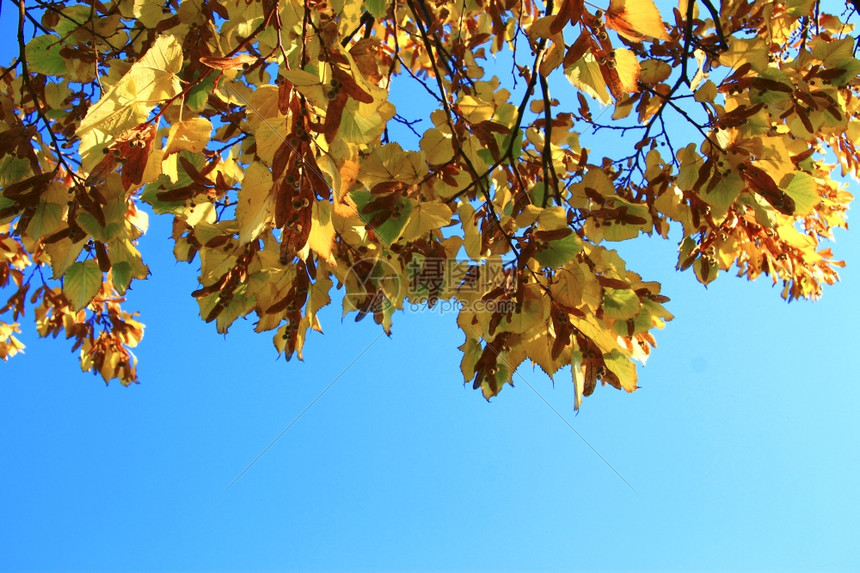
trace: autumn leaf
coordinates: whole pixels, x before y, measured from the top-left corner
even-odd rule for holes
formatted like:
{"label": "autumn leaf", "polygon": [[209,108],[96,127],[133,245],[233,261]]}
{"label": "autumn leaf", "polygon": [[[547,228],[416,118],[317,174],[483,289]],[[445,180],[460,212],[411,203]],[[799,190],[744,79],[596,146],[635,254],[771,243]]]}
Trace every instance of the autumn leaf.
{"label": "autumn leaf", "polygon": [[0,323],[0,359],[6,361],[11,357],[23,352],[25,347],[13,334],[16,332],[20,333],[19,323],[14,323],[10,324]]}
{"label": "autumn leaf", "polygon": [[238,195],[238,200],[236,208],[236,217],[239,229],[239,239],[242,244],[246,244],[259,236],[268,222],[272,221],[274,213],[274,202],[273,185],[270,171],[258,161],[250,165],[244,175]]}
{"label": "autumn leaf", "polygon": [[176,95],[182,90],[176,74],[180,71],[183,59],[181,47],[174,36],[159,36],[151,47],[100,100],[89,108],[77,131],[77,135],[81,138],[80,154],[84,159],[85,168],[93,166],[102,159],[101,148],[108,146],[118,134],[142,124],[159,102]]}
{"label": "autumn leaf", "polygon": [[164,149],[164,154],[167,155],[181,151],[189,151],[193,153],[199,153],[205,148],[209,141],[212,128],[211,122],[207,119],[198,117],[176,123],[171,126],[168,136],[167,142]]}
{"label": "autumn leaf", "polygon": [[663,40],[670,39],[658,10],[653,0],[611,0],[609,8],[605,11],[606,26],[625,38],[635,42],[640,42],[648,37]]}
{"label": "autumn leaf", "polygon": [[401,239],[407,241],[411,241],[425,236],[430,231],[446,226],[450,223],[452,214],[448,206],[443,203],[417,203],[412,208],[407,222],[401,234]]}
{"label": "autumn leaf", "polygon": [[65,277],[63,283],[63,292],[72,305],[74,309],[79,310],[85,308],[98,293],[102,283],[102,273],[96,261],[91,259],[86,261],[74,263],[65,271]]}
{"label": "autumn leaf", "polygon": [[241,69],[259,61],[257,58],[248,54],[241,54],[230,57],[226,57],[204,56],[200,58],[200,62],[209,67],[222,70],[235,69]]}
{"label": "autumn leaf", "polygon": [[610,104],[610,99],[606,82],[601,71],[601,67],[593,55],[588,53],[579,59],[571,66],[565,69],[565,74],[569,81],[577,88],[598,100],[604,104]]}
{"label": "autumn leaf", "polygon": [[452,142],[452,138],[434,127],[425,132],[419,145],[426,156],[429,163],[436,165],[440,165],[449,161],[454,157],[455,153]]}
{"label": "autumn leaf", "polygon": [[[25,45],[0,81],[0,282],[8,296],[0,304],[0,354],[5,359],[21,349],[10,329],[23,316],[34,316],[38,335],[70,339],[83,368],[127,385],[138,378],[132,351],[144,328],[123,306],[135,294],[135,281],[151,280],[146,254],[147,213],[169,216],[169,244],[164,250],[200,270],[192,294],[204,320],[223,333],[236,321],[256,313],[256,331],[273,331],[277,352],[302,358],[309,331],[323,331],[320,315],[333,285],[343,289],[343,312],[390,333],[406,301],[459,304],[463,378],[490,400],[516,379],[516,370],[529,362],[551,376],[570,365],[576,410],[600,385],[630,391],[638,387],[636,368],[656,346],[655,332],[672,320],[659,284],[641,277],[621,254],[643,235],[680,239],[677,267],[706,286],[735,272],[752,281],[766,275],[786,300],[819,298],[844,264],[824,242],[848,225],[846,212],[853,196],[842,175],[860,178],[860,102],[855,93],[860,64],[854,52],[857,12],[829,14],[826,3],[755,0],[707,5],[683,0],[665,25],[654,0],[611,0],[605,11],[579,0],[562,0],[554,4],[487,2],[419,4],[348,0],[301,3],[168,3],[140,0],[116,7],[78,4],[44,12],[34,0],[22,0],[22,29]],[[530,54],[499,74],[496,64],[521,53],[523,36]],[[569,98],[557,84],[562,73],[576,90]]]}
{"label": "autumn leaf", "polygon": [[308,246],[324,260],[334,265],[336,262],[332,257],[332,248],[335,236],[335,231],[331,221],[332,217],[332,205],[327,202],[316,201],[313,205],[313,209],[311,217],[311,229],[308,238]]}

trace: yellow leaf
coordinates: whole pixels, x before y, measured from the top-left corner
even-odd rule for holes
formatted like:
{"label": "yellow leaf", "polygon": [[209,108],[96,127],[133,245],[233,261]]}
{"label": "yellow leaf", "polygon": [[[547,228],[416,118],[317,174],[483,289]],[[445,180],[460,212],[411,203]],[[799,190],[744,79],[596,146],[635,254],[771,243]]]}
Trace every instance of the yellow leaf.
{"label": "yellow leaf", "polygon": [[620,35],[629,40],[637,42],[641,41],[648,37],[664,40],[670,39],[658,10],[653,0],[611,0],[610,5],[606,12],[606,27],[614,30]]}
{"label": "yellow leaf", "polygon": [[133,15],[147,28],[155,28],[160,21],[169,16],[164,13],[164,4],[158,0],[135,0],[133,7]]}
{"label": "yellow leaf", "polygon": [[165,155],[182,151],[189,151],[193,153],[199,153],[205,148],[209,141],[212,129],[212,125],[210,120],[200,117],[178,122],[171,126],[164,152]]}
{"label": "yellow leaf", "polygon": [[5,361],[10,357],[20,352],[23,353],[24,345],[12,334],[20,331],[18,323],[9,324],[0,322],[0,359]]}
{"label": "yellow leaf", "polygon": [[61,278],[69,267],[76,261],[85,243],[83,239],[74,244],[68,237],[61,240],[51,243],[45,245],[45,249],[49,256],[53,274],[52,278],[57,279]]}
{"label": "yellow leaf", "polygon": [[294,85],[298,87],[321,85],[322,82],[319,76],[306,71],[296,69],[298,70],[285,70],[280,73]]}
{"label": "yellow leaf", "polygon": [[636,368],[629,358],[616,349],[613,349],[610,353],[602,355],[606,366],[617,378],[622,388],[628,392],[632,392],[637,389],[637,375]]}
{"label": "yellow leaf", "polygon": [[340,184],[339,188],[335,189],[334,213],[343,217],[349,217],[357,213],[353,205],[349,200],[348,192],[358,176],[360,168],[359,162],[347,157],[339,167],[340,180]]}
{"label": "yellow leaf", "polygon": [[420,145],[421,149],[427,157],[427,161],[432,165],[439,165],[449,162],[454,156],[454,150],[450,135],[443,134],[440,130],[433,128],[427,130],[421,140]]}
{"label": "yellow leaf", "polygon": [[439,202],[416,202],[413,206],[408,220],[401,236],[402,240],[411,241],[424,236],[430,231],[450,224],[452,214],[450,209],[446,204]]}
{"label": "yellow leaf", "polygon": [[482,250],[482,235],[475,221],[475,209],[468,203],[461,203],[458,208],[458,213],[464,232],[464,246],[467,254],[473,261],[479,261],[483,259],[485,254]]}
{"label": "yellow leaf", "polygon": [[567,217],[565,208],[558,206],[553,207],[549,207],[541,210],[537,217],[537,222],[540,229],[547,231],[555,230],[565,228],[567,227]]}
{"label": "yellow leaf", "polygon": [[181,46],[174,36],[159,36],[141,59],[133,64],[127,73],[97,102],[91,106],[76,132],[81,139],[80,152],[85,170],[90,170],[103,159],[102,149],[109,146],[122,133],[139,125],[146,120],[157,104],[182,92],[178,75],[182,65],[183,55]]}
{"label": "yellow leaf", "polygon": [[591,53],[587,53],[575,63],[571,66],[565,69],[565,74],[569,81],[577,88],[598,100],[604,104],[610,104],[610,99],[606,84],[597,61]]}
{"label": "yellow leaf", "polygon": [[238,201],[236,207],[236,216],[239,228],[239,240],[241,244],[245,244],[257,238],[271,219],[274,211],[273,188],[271,173],[261,162],[253,162],[247,169],[238,193]]}
{"label": "yellow leaf", "polygon": [[308,237],[308,246],[322,258],[331,264],[336,264],[332,254],[332,247],[335,235],[335,231],[331,221],[332,211],[332,205],[327,201],[315,201],[312,208],[312,215],[311,219],[312,223],[310,233]]}
{"label": "yellow leaf", "polygon": [[427,172],[426,162],[422,153],[412,152],[404,152],[401,146],[397,143],[389,143],[375,149],[372,154],[362,160],[360,172],[358,178],[368,189],[372,189],[377,184],[392,180],[401,181],[408,184],[416,184],[422,181]]}
{"label": "yellow leaf", "polygon": [[593,200],[600,196],[608,198],[615,196],[615,185],[603,170],[595,168],[589,168],[581,181],[572,187],[572,196],[569,203],[574,207],[579,208],[597,209],[600,206]]}
{"label": "yellow leaf", "polygon": [[570,308],[577,308],[582,304],[583,286],[585,279],[584,273],[579,263],[573,262],[557,270],[555,274],[556,281],[551,285],[550,290],[554,300]]}
{"label": "yellow leaf", "polygon": [[714,102],[717,96],[717,88],[713,81],[708,80],[695,92],[694,97],[696,101],[701,103],[710,102]]}
{"label": "yellow leaf", "polygon": [[[145,185],[154,181],[162,174],[162,162],[164,158],[164,151],[160,149],[151,150],[142,174],[141,175],[141,185]],[[144,218],[147,214],[142,211],[138,211]]]}
{"label": "yellow leaf", "polygon": [[458,104],[460,110],[464,118],[471,123],[479,123],[490,119],[494,113],[494,109],[493,105],[478,99],[470,95],[465,95]]}
{"label": "yellow leaf", "polygon": [[585,377],[584,375],[580,351],[575,351],[572,359],[571,368],[575,393],[574,402],[574,409],[578,410],[581,406],[584,388]]}
{"label": "yellow leaf", "polygon": [[721,65],[736,69],[740,68],[744,63],[750,63],[753,69],[759,72],[765,70],[768,66],[768,53],[766,41],[762,38],[758,37],[754,37],[749,39],[743,39],[732,36],[728,38],[729,49],[721,54],[720,53],[719,61]]}
{"label": "yellow leaf", "polygon": [[544,321],[545,321],[549,313],[549,300],[538,284],[534,283],[525,285],[522,303],[517,312],[512,313],[502,320],[501,327],[505,332],[525,333]]}
{"label": "yellow leaf", "polygon": [[545,327],[541,327],[530,332],[535,334],[529,338],[522,341],[522,347],[526,353],[527,358],[537,365],[552,379],[554,375],[563,365],[561,358],[565,355],[564,349],[560,356],[553,360],[552,355],[552,349],[554,338],[550,336]]}
{"label": "yellow leaf", "polygon": [[528,204],[516,218],[515,220],[518,227],[523,228],[530,226],[535,222],[542,209],[536,205]]}
{"label": "yellow leaf", "polygon": [[318,278],[310,285],[308,301],[305,316],[308,318],[311,328],[321,333],[323,332],[317,316],[318,311],[332,301],[329,293],[333,285],[332,281],[327,274],[318,274]]}
{"label": "yellow leaf", "polygon": [[640,73],[640,78],[644,83],[655,84],[664,81],[670,77],[672,70],[671,66],[657,59],[648,59],[640,63],[641,72]]}
{"label": "yellow leaf", "polygon": [[709,74],[705,72],[705,64],[707,60],[706,53],[700,49],[694,50],[694,55],[698,63],[698,68],[696,73],[690,83],[690,90],[696,90],[703,79],[707,78]]}
{"label": "yellow leaf", "polygon": [[640,75],[640,65],[635,55],[630,50],[623,48],[615,48],[615,69],[618,75],[622,90],[625,92],[634,92],[638,91],[637,85]]}

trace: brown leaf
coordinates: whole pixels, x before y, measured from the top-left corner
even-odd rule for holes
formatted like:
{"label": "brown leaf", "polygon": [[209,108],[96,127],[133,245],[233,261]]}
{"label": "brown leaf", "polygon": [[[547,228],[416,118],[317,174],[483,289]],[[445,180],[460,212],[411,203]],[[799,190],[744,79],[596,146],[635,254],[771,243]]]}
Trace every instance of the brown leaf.
{"label": "brown leaf", "polygon": [[568,49],[563,60],[563,67],[567,68],[573,65],[582,58],[590,47],[590,37],[584,29],[577,39]]}
{"label": "brown leaf", "polygon": [[109,257],[105,246],[103,242],[98,241],[94,241],[95,248],[97,260],[99,268],[102,272],[108,272],[111,268],[111,262]]}
{"label": "brown leaf", "polygon": [[31,198],[38,197],[56,175],[52,172],[32,176],[20,182],[9,185],[3,190],[3,194],[8,198],[21,202],[25,202]]}
{"label": "brown leaf", "polygon": [[357,85],[353,77],[337,66],[332,66],[332,76],[334,80],[338,80],[341,84],[340,93],[345,94],[360,102],[367,104],[373,103],[373,96]]}
{"label": "brown leaf", "polygon": [[326,115],[323,133],[327,142],[331,143],[334,139],[341,122],[343,110],[346,104],[348,97],[347,92],[344,90],[337,94],[336,98],[329,102],[326,111]]}
{"label": "brown leaf", "polygon": [[186,157],[180,155],[179,162],[185,171],[196,184],[206,187],[214,187],[213,183],[200,172],[196,168]]}
{"label": "brown leaf", "polygon": [[161,201],[168,202],[173,202],[184,201],[191,198],[196,194],[199,187],[194,185],[188,185],[186,186],[157,193],[156,194],[156,198]]}
{"label": "brown leaf", "polygon": [[258,58],[248,54],[241,54],[230,57],[226,57],[204,56],[199,58],[199,61],[208,67],[221,70],[236,69],[241,69],[247,66],[258,62]]}

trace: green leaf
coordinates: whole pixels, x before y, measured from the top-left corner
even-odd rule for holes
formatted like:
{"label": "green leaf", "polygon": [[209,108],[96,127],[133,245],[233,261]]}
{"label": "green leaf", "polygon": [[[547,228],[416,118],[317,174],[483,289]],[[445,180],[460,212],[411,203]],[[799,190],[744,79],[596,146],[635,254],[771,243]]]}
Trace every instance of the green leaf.
{"label": "green leaf", "polygon": [[60,55],[60,51],[63,46],[61,38],[53,35],[45,35],[34,38],[26,46],[27,63],[29,71],[43,74],[49,76],[64,76],[67,70],[67,64],[63,57]]}
{"label": "green leaf", "polygon": [[42,201],[39,204],[27,228],[27,235],[36,239],[41,238],[54,232],[63,226],[62,218],[64,207],[54,203],[49,203]]}
{"label": "green leaf", "polygon": [[463,357],[461,361],[461,369],[465,382],[469,382],[474,378],[475,372],[475,367],[481,355],[483,350],[478,339],[471,338],[467,338],[465,342],[459,348],[463,353]]}
{"label": "green leaf", "polygon": [[788,185],[783,191],[794,200],[795,205],[794,216],[803,216],[811,214],[821,199],[818,192],[818,186],[814,178],[809,174],[802,172],[796,172]]}
{"label": "green leaf", "polygon": [[387,11],[388,0],[367,0],[364,2],[364,6],[367,10],[374,18],[378,20],[385,16]]}
{"label": "green leaf", "polygon": [[[381,239],[386,246],[393,244],[401,235],[410,217],[412,209],[412,204],[407,198],[399,198],[397,204],[400,208],[401,212],[399,217],[390,217],[380,224],[371,229],[375,235]],[[355,190],[350,195],[357,205],[360,216],[365,223],[369,223],[379,211],[374,211],[370,213],[366,213],[362,212],[364,207],[374,198],[370,192],[365,190]]]}
{"label": "green leaf", "polygon": [[582,247],[580,240],[575,234],[571,233],[564,238],[548,242],[545,248],[538,251],[535,257],[543,267],[559,268],[571,262],[581,249]]}
{"label": "green leaf", "polygon": [[200,112],[204,110],[208,102],[209,95],[214,91],[216,74],[210,73],[205,79],[194,86],[185,97],[185,103],[188,108],[195,112]]}
{"label": "green leaf", "polygon": [[711,191],[699,194],[701,198],[711,206],[711,215],[714,220],[720,222],[724,220],[729,208],[737,199],[746,185],[736,171],[732,171],[719,182]]}
{"label": "green leaf", "polygon": [[112,284],[119,294],[121,295],[125,294],[132,279],[131,273],[132,269],[131,265],[127,262],[121,262],[119,263],[113,263],[111,267],[111,274]]}
{"label": "green leaf", "polygon": [[62,289],[64,294],[69,300],[75,310],[85,309],[98,293],[102,283],[102,273],[95,259],[72,264],[66,271]]}
{"label": "green leaf", "polygon": [[364,2],[364,6],[367,10],[374,18],[378,20],[385,16],[387,11],[388,0],[367,0]]}
{"label": "green leaf", "polygon": [[[0,188],[4,188],[20,180],[24,179],[26,174],[30,173],[30,163],[26,160],[21,158],[17,158],[7,154],[0,163]],[[0,200],[5,199],[0,192]]]}
{"label": "green leaf", "polygon": [[640,300],[634,291],[630,289],[618,289],[606,288],[603,299],[603,307],[605,316],[619,320],[624,320],[635,317],[639,313],[640,307]]}

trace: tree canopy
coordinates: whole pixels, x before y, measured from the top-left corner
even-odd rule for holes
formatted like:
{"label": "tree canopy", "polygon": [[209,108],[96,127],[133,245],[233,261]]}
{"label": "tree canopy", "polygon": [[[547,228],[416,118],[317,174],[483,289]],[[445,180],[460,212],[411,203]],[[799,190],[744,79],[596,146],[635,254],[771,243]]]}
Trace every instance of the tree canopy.
{"label": "tree canopy", "polygon": [[[316,314],[341,290],[344,316],[369,317],[390,334],[395,312],[409,305],[455,304],[463,335],[461,373],[488,399],[499,392],[522,363],[534,363],[551,376],[570,364],[577,406],[600,382],[631,392],[637,387],[636,361],[643,363],[656,343],[652,332],[671,319],[660,285],[632,271],[611,244],[650,235],[681,237],[677,269],[690,269],[705,286],[727,270],[751,279],[768,274],[787,300],[818,298],[842,265],[826,247],[852,199],[839,175],[860,176],[860,106],[853,5],[805,0],[681,0],[671,13],[646,0],[606,0],[599,6],[583,0],[465,0],[459,3],[424,0],[94,0],[88,3],[16,0],[18,56],[0,72],[0,283],[9,299],[0,308],[0,356],[5,360],[24,347],[15,335],[26,312],[32,313],[39,335],[70,338],[84,369],[127,384],[138,381],[133,350],[143,336],[143,323],[125,307],[129,287],[151,275],[136,244],[147,228],[148,212],[172,216],[175,259],[199,265],[199,315],[224,333],[237,318],[255,314],[257,332],[272,331],[277,352],[300,358],[308,331],[323,329]],[[434,101],[434,109],[415,111],[392,96],[394,85]],[[396,132],[415,134],[413,149],[394,140]]]}

